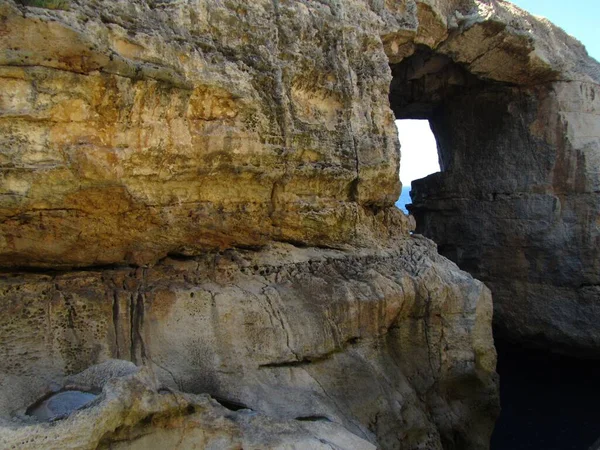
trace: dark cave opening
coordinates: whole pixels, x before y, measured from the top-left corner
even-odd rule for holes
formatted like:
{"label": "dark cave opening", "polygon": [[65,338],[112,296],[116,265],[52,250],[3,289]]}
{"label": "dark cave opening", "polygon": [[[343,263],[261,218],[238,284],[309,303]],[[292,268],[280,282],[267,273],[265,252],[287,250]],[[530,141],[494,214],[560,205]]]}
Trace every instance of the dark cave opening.
{"label": "dark cave opening", "polygon": [[[545,150],[544,143],[522,138],[529,135],[529,124],[534,123],[538,109],[535,88],[523,88],[478,78],[446,56],[421,48],[416,53],[391,67],[393,77],[390,88],[390,105],[397,120],[413,119],[428,120],[437,142],[440,171],[412,182],[411,203],[407,209],[416,219],[416,232],[434,240],[440,253],[490,287],[495,301],[500,300],[504,306],[513,304],[511,283],[535,279],[536,274],[528,267],[549,245],[542,228],[524,232],[512,217],[534,203],[543,222],[544,197],[538,195],[543,189],[545,173],[552,170],[547,161],[537,159]],[[492,438],[492,450],[548,450],[587,449],[600,435],[600,391],[596,386],[600,368],[599,360],[577,358],[553,353],[542,347],[551,348],[544,336],[534,337],[526,346],[510,338],[510,331],[498,315],[495,306],[494,335],[498,350],[498,371],[500,378],[501,413]],[[549,261],[545,271],[554,270],[558,279],[566,268],[551,269]],[[520,256],[521,247],[526,254]]]}
{"label": "dark cave opening", "polygon": [[500,394],[502,411],[496,423],[491,444],[491,450],[588,450],[597,450],[599,447],[591,447],[600,435],[600,391],[597,386],[597,381],[600,376],[600,360],[586,360],[533,348],[528,348],[496,338],[496,346],[498,353],[498,364],[497,371],[500,377]]}

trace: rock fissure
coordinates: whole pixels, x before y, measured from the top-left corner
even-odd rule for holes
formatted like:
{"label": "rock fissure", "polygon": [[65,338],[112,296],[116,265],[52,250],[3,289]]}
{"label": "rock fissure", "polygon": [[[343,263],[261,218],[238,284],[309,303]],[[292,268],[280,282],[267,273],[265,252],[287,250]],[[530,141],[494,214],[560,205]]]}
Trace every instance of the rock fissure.
{"label": "rock fissure", "polygon": [[308,372],[307,371],[307,375],[319,386],[319,388],[324,395],[331,400],[336,409],[348,422],[353,424],[358,432],[361,434],[364,439],[369,440],[369,437],[363,429],[362,424],[358,423],[352,418],[347,416],[345,412],[346,408],[342,405],[340,406],[337,400],[330,395],[321,383],[316,377],[316,376]]}
{"label": "rock fissure", "polygon": [[348,339],[339,346],[336,345],[334,349],[328,352],[321,354],[307,356],[300,359],[300,355],[295,355],[297,359],[293,361],[288,361],[268,363],[259,365],[259,368],[268,368],[291,367],[301,367],[319,363],[330,359],[336,355],[347,350],[347,347],[357,344],[361,338],[353,337]]}
{"label": "rock fissure", "polygon": [[280,326],[281,331],[285,334],[285,342],[286,346],[297,362],[300,362],[300,358],[296,351],[292,347],[291,343],[291,339],[289,327],[285,325],[284,319],[280,312],[278,308],[276,308],[273,301],[270,295],[268,288],[263,290],[263,295],[265,299],[266,299],[270,309],[270,314],[272,314],[272,317],[276,319]]}
{"label": "rock fissure", "polygon": [[114,341],[116,352],[116,359],[122,359],[121,350],[121,346],[119,341],[120,329],[121,331],[120,322],[120,307],[118,295],[116,289],[113,293],[112,314],[112,318],[114,337]]}
{"label": "rock fissure", "polygon": [[427,355],[429,367],[431,371],[431,375],[434,380],[437,372],[435,369],[432,358],[432,354],[434,348],[431,341],[430,334],[431,324],[429,318],[431,303],[431,295],[429,289],[425,288],[427,289],[427,298],[424,303],[425,303],[425,314],[422,320],[425,325],[424,330],[424,334],[426,342],[427,348]]}

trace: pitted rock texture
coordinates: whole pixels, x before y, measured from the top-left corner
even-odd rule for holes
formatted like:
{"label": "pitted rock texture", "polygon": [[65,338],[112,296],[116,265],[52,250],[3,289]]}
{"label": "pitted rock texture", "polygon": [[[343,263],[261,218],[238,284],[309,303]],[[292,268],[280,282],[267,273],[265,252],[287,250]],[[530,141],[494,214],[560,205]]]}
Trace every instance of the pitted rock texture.
{"label": "pitted rock texture", "polygon": [[[4,266],[84,266],[120,263],[149,264],[171,252],[191,254],[234,246],[257,246],[275,240],[333,247],[348,245],[373,246],[386,240],[389,230],[407,231],[406,220],[391,207],[399,195],[397,138],[387,100],[390,74],[377,34],[349,25],[344,8],[298,2],[278,5],[270,0],[251,2],[124,2],[108,1],[72,3],[67,11],[20,7],[11,0],[0,5],[2,21],[0,78],[4,87],[0,104],[0,166],[3,174],[0,189],[0,263]],[[374,14],[365,24],[369,27],[376,18]],[[376,213],[388,206],[386,214]]]}
{"label": "pitted rock texture", "polygon": [[[174,448],[183,449],[241,449],[376,450],[373,445],[331,422],[312,420],[278,420],[246,410],[236,411],[229,410],[207,395],[193,395],[163,388],[147,368],[137,369],[131,362],[111,360],[61,381],[90,386],[103,390],[98,399],[86,407],[53,424],[22,420],[3,421],[6,411],[0,409],[0,447],[5,448],[20,448],[53,450],[76,449],[126,449],[161,450]],[[19,393],[23,396],[31,395],[31,390],[26,387]]]}
{"label": "pitted rock texture", "polygon": [[[153,268],[11,275],[2,279],[4,306],[0,325],[3,354],[0,367],[6,404],[1,406],[18,410],[45,394],[45,384],[110,358],[126,359],[151,367],[166,386],[186,392],[205,393],[280,419],[323,417],[382,449],[487,448],[498,408],[495,368],[496,356],[491,333],[492,302],[487,288],[437,254],[433,242],[416,237],[393,250],[349,253],[279,244],[263,251],[239,250],[184,259],[168,259]],[[9,392],[24,384],[31,392],[30,399]],[[30,374],[36,374],[46,382],[35,390]]]}

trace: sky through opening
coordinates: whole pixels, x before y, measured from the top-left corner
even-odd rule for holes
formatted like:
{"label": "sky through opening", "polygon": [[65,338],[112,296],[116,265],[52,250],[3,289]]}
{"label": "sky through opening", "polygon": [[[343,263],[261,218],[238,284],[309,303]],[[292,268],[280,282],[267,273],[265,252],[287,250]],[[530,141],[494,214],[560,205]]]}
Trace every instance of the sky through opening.
{"label": "sky through opening", "polygon": [[405,204],[411,203],[410,194],[411,182],[416,179],[419,179],[440,171],[438,159],[436,140],[430,127],[428,120],[398,120],[395,122],[398,129],[398,134],[401,146],[401,154],[400,177],[403,186],[400,198],[397,203],[398,207],[406,212]]}
{"label": "sky through opening", "polygon": [[412,181],[440,171],[438,159],[436,140],[431,130],[428,120],[397,120],[396,125],[398,129],[398,134],[401,145],[401,158],[400,177],[403,187],[409,187]]}

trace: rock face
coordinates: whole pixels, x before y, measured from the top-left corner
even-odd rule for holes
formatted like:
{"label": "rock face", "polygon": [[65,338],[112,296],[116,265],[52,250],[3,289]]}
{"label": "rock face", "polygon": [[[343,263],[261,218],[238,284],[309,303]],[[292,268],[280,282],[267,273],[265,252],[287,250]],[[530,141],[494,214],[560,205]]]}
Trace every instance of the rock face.
{"label": "rock face", "polygon": [[398,143],[388,102],[389,68],[377,34],[370,32],[378,17],[363,10],[367,29],[348,27],[345,8],[296,2],[281,5],[265,0],[251,3],[236,1],[224,6],[210,2],[105,1],[73,3],[67,11],[17,7],[12,1],[3,1],[0,72],[2,82],[0,163],[3,171],[0,211],[0,262],[3,266],[66,267],[129,263],[138,265],[152,263],[169,253],[192,254],[235,246],[259,246],[273,240],[332,247],[348,245],[375,246],[385,241],[391,222],[405,220],[400,213],[376,214],[394,203],[400,192]]}
{"label": "rock face", "polygon": [[[491,332],[492,302],[488,288],[439,255],[432,241],[409,233],[413,222],[393,206],[400,192],[398,143],[390,103],[396,116],[430,117],[438,135],[445,172],[437,192],[451,192],[447,204],[478,208],[472,234],[446,233],[449,245],[437,233],[432,218],[461,227],[470,216],[456,206],[440,213],[431,183],[426,183],[414,207],[420,229],[437,239],[443,252],[487,280],[497,293],[499,320],[518,337],[539,334],[553,340],[551,319],[528,321],[532,314],[552,318],[558,309],[537,302],[543,287],[564,310],[585,306],[589,327],[574,335],[575,314],[561,316],[560,337],[591,348],[595,343],[592,328],[598,270],[596,209],[597,173],[594,131],[596,65],[560,31],[501,2],[458,1],[153,1],[1,0],[0,7],[0,268],[0,444],[10,448],[167,448],[179,441],[181,448],[279,448],[486,449],[498,409],[494,350]],[[517,268],[487,247],[481,233],[496,212],[474,194],[492,185],[508,222],[532,234],[532,210],[542,217],[557,191],[565,194],[554,207],[552,230],[530,245],[522,233],[516,243],[540,256],[517,275],[509,286],[501,276],[476,270],[484,259],[492,270]],[[56,392],[69,389],[99,394],[98,398],[50,426],[24,414]],[[549,255],[568,255],[570,269],[554,281]],[[570,302],[556,296],[555,284],[571,294],[576,273],[586,294]],[[258,412],[227,412],[201,393]],[[467,183],[465,200],[452,192],[451,173]],[[490,157],[503,161],[496,174],[486,166]],[[468,236],[473,252],[454,251]],[[90,368],[111,359],[128,360],[144,369],[117,362]],[[518,293],[512,310],[506,292]],[[498,190],[500,174],[507,178],[505,190]],[[560,122],[562,112],[574,115],[572,121]]]}
{"label": "rock face", "polygon": [[[276,420],[247,410],[235,411],[228,409],[206,395],[192,395],[162,388],[148,369],[138,370],[131,362],[110,360],[100,365],[91,367],[82,373],[68,378],[63,382],[101,389],[101,395],[94,403],[59,422],[52,423],[35,423],[7,426],[0,437],[0,445],[4,448],[42,448],[50,450],[60,450],[68,448],[87,449],[165,449],[169,448],[230,449],[299,448],[313,450],[340,449],[375,450],[375,446],[352,434],[337,424],[315,420]],[[31,391],[23,390],[21,395],[27,395]]]}
{"label": "rock face", "polygon": [[50,274],[14,274],[3,280],[4,311],[0,325],[4,356],[0,362],[6,410],[20,410],[47,392],[43,385],[26,396],[13,394],[14,384],[33,385],[30,373],[48,382],[115,356],[151,367],[165,386],[186,392],[205,393],[283,419],[321,417],[340,425],[368,442],[391,449],[487,448],[497,410],[496,359],[491,333],[492,300],[488,289],[437,254],[432,242],[419,237],[388,250],[346,252],[279,245],[260,251],[236,250],[184,259],[168,259],[151,268],[121,269]]}

